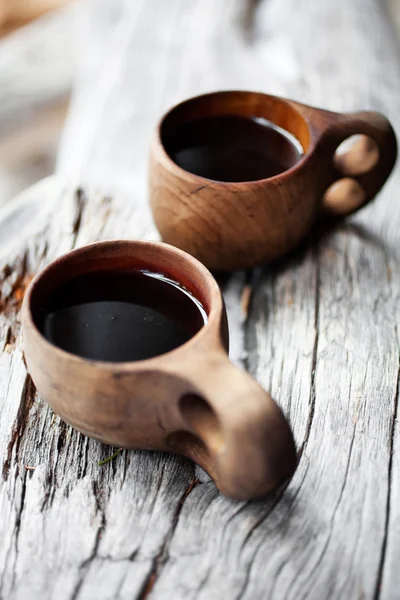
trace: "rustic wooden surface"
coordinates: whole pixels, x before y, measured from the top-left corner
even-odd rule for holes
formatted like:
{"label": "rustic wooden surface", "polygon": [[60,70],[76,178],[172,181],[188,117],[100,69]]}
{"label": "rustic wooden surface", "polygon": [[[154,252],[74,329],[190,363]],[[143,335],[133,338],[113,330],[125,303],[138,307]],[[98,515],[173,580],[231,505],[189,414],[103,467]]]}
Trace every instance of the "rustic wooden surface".
{"label": "rustic wooden surface", "polygon": [[232,358],[247,367],[280,403],[293,425],[301,459],[290,485],[258,503],[238,503],[223,498],[204,474],[184,459],[154,453],[124,452],[102,468],[97,464],[113,450],[73,432],[56,418],[37,395],[25,369],[19,332],[19,310],[22,294],[33,273],[60,253],[89,241],[114,237],[157,237],[146,204],[146,145],[157,116],[169,105],[185,96],[218,88],[252,88],[280,94],[335,110],[371,108],[385,112],[400,131],[400,48],[380,0],[308,0],[300,4],[294,0],[263,0],[256,4],[237,0],[115,2],[92,2],[92,14],[82,26],[82,66],[59,157],[59,176],[41,183],[3,210],[0,225],[0,454],[3,465],[0,492],[0,597],[4,599],[46,598],[69,599],[233,599],[330,598],[397,599],[400,594],[400,434],[397,416],[400,365],[398,328],[400,290],[398,169],[376,202],[332,232],[317,232],[291,257],[252,273],[241,273],[223,280],[232,331]]}

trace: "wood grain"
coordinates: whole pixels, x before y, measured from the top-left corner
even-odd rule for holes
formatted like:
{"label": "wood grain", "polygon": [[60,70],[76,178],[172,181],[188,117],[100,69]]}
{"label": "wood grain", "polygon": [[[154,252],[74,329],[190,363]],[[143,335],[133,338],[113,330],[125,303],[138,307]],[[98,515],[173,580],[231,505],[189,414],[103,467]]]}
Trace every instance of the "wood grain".
{"label": "wood grain", "polygon": [[[259,503],[238,503],[224,499],[205,475],[183,459],[160,454],[124,452],[100,469],[97,462],[112,451],[71,431],[51,415],[27,377],[20,348],[18,307],[29,276],[63,251],[96,239],[156,237],[146,203],[146,144],[160,112],[184,97],[220,88],[259,89],[337,111],[370,108],[387,114],[399,132],[400,50],[381,3],[374,0],[306,1],[300,11],[295,0],[260,1],[251,19],[240,0],[204,0],[192,3],[147,1],[140,3],[114,3],[114,9],[94,3],[87,39],[93,52],[83,64],[59,159],[59,174],[84,187],[80,192],[53,179],[30,191],[2,216],[0,230],[2,268],[0,334],[0,442],[5,474],[0,490],[0,534],[1,596],[7,598],[118,598],[231,599],[332,598],[397,599],[400,586],[398,559],[400,548],[400,445],[398,419],[399,344],[397,328],[400,296],[398,167],[378,200],[346,224],[309,239],[295,256],[263,269],[223,281],[232,330],[233,353],[277,399],[290,419],[301,454],[300,464],[289,486]],[[247,318],[240,306],[243,289],[252,289]],[[241,14],[247,14],[245,31],[241,27]]]}

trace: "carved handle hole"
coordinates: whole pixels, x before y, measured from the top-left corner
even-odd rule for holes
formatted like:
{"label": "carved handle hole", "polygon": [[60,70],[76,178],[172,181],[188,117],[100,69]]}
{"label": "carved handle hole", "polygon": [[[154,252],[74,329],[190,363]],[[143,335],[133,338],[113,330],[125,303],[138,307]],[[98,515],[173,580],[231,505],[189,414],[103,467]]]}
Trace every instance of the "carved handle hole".
{"label": "carved handle hole", "polygon": [[361,185],[354,179],[346,177],[334,182],[325,192],[323,200],[325,208],[333,215],[341,216],[346,215],[358,209],[365,203],[366,195]]}
{"label": "carved handle hole", "polygon": [[180,398],[179,405],[182,417],[192,431],[196,433],[203,442],[211,451],[215,452],[219,451],[223,444],[223,437],[221,425],[217,416],[208,403],[202,398],[195,394],[186,394]]}
{"label": "carved handle hole", "polygon": [[380,153],[379,148],[375,141],[366,135],[358,134],[345,139],[337,148],[334,157],[334,166],[345,176],[356,176],[364,174],[370,171],[375,167],[379,160]]}

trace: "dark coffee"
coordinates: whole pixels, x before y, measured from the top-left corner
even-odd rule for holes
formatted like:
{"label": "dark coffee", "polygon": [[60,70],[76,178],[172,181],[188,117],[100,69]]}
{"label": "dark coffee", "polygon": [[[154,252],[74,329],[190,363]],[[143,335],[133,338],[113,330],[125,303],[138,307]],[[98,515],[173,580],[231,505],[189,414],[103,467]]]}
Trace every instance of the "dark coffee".
{"label": "dark coffee", "polygon": [[44,335],[50,342],[67,351],[88,359],[113,362],[134,361],[150,358],[166,353],[183,344],[201,329],[207,320],[207,316],[200,302],[185,289],[174,282],[158,274],[139,271],[104,271],[80,275],[64,283],[49,297],[45,306],[41,306],[36,313],[36,324]]}
{"label": "dark coffee", "polygon": [[195,120],[184,124],[163,136],[163,142],[167,151],[176,164],[194,174],[214,180],[229,182],[238,182],[253,181],[277,175],[295,165],[301,157],[303,152],[300,143],[292,136],[264,119],[235,116],[219,116]]}

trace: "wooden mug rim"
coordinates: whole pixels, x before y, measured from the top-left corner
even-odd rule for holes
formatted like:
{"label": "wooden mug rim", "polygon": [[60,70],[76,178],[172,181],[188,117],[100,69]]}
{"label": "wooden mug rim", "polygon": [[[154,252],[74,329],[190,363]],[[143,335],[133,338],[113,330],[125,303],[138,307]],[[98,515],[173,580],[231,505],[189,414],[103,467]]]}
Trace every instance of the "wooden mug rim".
{"label": "wooden mug rim", "polygon": [[[209,270],[198,260],[184,251],[163,242],[136,240],[109,240],[88,244],[65,253],[50,263],[34,277],[25,294],[22,309],[22,317],[25,327],[29,327],[47,350],[51,350],[62,359],[72,360],[74,365],[82,364],[105,370],[124,372],[140,371],[175,362],[183,354],[204,343],[205,339],[210,338],[206,344],[212,349],[220,346],[220,329],[223,319],[224,305],[221,292],[215,279]],[[149,270],[168,276],[195,296],[201,303],[207,315],[207,322],[187,342],[168,352],[144,360],[114,362],[88,359],[63,349],[47,340],[36,324],[34,317],[35,309],[31,304],[36,300],[35,295],[41,293],[40,286],[52,280],[57,271],[61,274],[63,269],[70,265],[83,267],[73,271],[70,276],[56,280],[47,293],[55,289],[63,282],[77,275],[102,270],[90,267],[85,269],[81,260],[86,256],[100,259],[99,251],[106,250],[110,258],[118,258],[118,256],[112,257],[113,250],[119,252],[121,257],[133,259],[135,254],[123,253],[124,250],[138,250],[153,253],[154,257],[160,256],[170,258],[175,268],[168,273],[161,269],[155,271],[154,266]],[[194,276],[195,286],[184,277],[178,278],[182,271],[182,264]],[[136,265],[143,265],[147,262],[145,257],[136,258]],[[133,267],[140,270],[139,266]]]}
{"label": "wooden mug rim", "polygon": [[[240,90],[225,90],[201,94],[188,98],[176,104],[163,114],[156,125],[154,135],[153,150],[158,154],[158,158],[167,167],[169,171],[174,172],[191,183],[201,185],[212,185],[224,187],[231,185],[240,187],[264,185],[268,182],[284,181],[302,168],[308,161],[316,145],[316,137],[310,122],[302,110],[302,105],[288,99],[278,96],[256,91]],[[259,106],[266,104],[271,105],[280,105],[287,111],[295,115],[305,130],[305,143],[292,131],[276,122],[276,119],[267,119],[282,129],[294,136],[303,148],[303,154],[295,164],[281,172],[269,177],[260,179],[233,182],[214,179],[192,173],[181,167],[172,159],[165,147],[163,140],[163,129],[170,118],[187,108],[195,108],[203,103],[212,103],[215,99],[220,100],[235,98],[235,95],[239,101],[251,97],[256,100]],[[221,112],[220,115],[249,115],[249,112],[238,111]]]}

